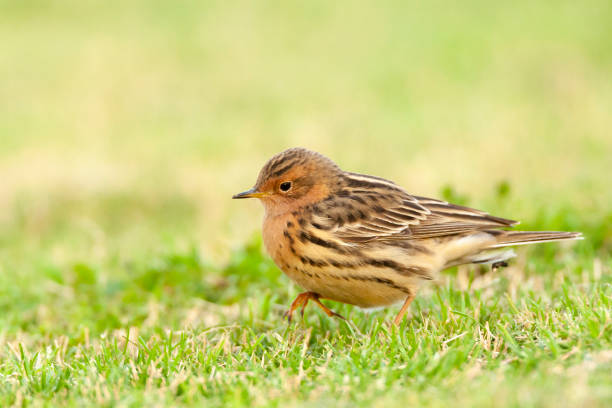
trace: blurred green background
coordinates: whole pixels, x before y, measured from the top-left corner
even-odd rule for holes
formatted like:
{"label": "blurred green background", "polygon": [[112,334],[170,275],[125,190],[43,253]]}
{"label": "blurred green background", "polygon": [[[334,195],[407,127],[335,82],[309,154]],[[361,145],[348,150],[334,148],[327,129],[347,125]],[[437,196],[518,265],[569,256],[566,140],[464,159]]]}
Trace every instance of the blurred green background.
{"label": "blurred green background", "polygon": [[[133,251],[173,243],[199,246],[211,259],[220,260],[259,229],[262,211],[256,202],[231,202],[230,195],[251,186],[266,158],[290,146],[305,146],[328,155],[346,169],[392,178],[415,194],[438,196],[447,184],[470,198],[469,203],[505,216],[534,222],[539,210],[570,205],[577,220],[602,218],[611,207],[612,119],[612,3],[607,1],[494,3],[483,1],[457,2],[360,2],[176,1],[4,1],[0,2],[0,79],[0,215],[3,236],[12,231],[2,246],[48,241],[54,257],[73,257],[114,246]],[[512,187],[504,208],[487,201],[501,181]]]}
{"label": "blurred green background", "polygon": [[[454,403],[459,389],[465,406],[490,406],[491,399],[515,406],[602,403],[609,397],[610,327],[609,303],[612,237],[612,4],[609,0],[520,2],[380,1],[188,1],[0,0],[0,329],[0,405],[54,402],[82,404],[165,405],[206,401],[222,406],[228,393],[237,407],[259,397],[257,405],[330,401],[372,401],[382,395],[399,406]],[[292,146],[304,146],[327,155],[345,169],[390,178],[415,194],[444,198],[522,221],[521,229],[582,230],[587,238],[574,246],[544,245],[529,249],[511,267],[495,275],[459,270],[457,280],[446,275],[415,302],[407,328],[397,339],[381,324],[394,310],[367,315],[335,303],[373,342],[363,340],[352,330],[309,309],[306,326],[286,326],[279,316],[297,291],[262,252],[259,235],[263,210],[255,201],[231,201],[232,194],[251,187],[267,158]]]}

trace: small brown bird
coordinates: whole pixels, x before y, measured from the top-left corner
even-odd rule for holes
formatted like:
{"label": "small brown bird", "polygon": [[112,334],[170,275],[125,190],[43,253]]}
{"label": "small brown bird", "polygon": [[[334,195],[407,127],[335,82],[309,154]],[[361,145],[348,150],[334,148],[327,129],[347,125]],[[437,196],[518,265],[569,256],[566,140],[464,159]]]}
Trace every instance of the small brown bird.
{"label": "small brown bird", "polygon": [[264,165],[253,188],[232,198],[259,198],[264,206],[263,239],[267,250],[279,268],[306,291],[295,299],[286,315],[289,320],[299,306],[302,312],[310,299],[331,316],[342,317],[321,303],[320,299],[328,299],[367,308],[385,306],[403,301],[403,305],[394,320],[395,325],[400,323],[422,282],[436,277],[439,271],[456,265],[489,263],[500,267],[515,254],[508,246],[582,238],[580,232],[510,231],[502,229],[516,225],[516,221],[492,216],[482,211],[434,199],[411,195],[394,183],[382,178],[343,171],[334,162],[320,154],[303,148],[291,148],[274,156]]}

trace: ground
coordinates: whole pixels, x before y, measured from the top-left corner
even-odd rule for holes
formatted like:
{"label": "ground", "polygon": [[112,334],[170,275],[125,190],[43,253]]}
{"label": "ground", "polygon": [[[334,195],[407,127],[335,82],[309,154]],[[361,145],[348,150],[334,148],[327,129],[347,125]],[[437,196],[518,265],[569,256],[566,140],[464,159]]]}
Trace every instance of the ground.
{"label": "ground", "polygon": [[[322,406],[582,406],[603,407],[612,405],[612,165],[612,115],[611,3],[607,1],[497,4],[482,1],[417,3],[385,1],[374,7],[365,3],[314,1],[302,4],[261,2],[133,1],[111,4],[99,1],[31,2],[0,1],[0,36],[4,37],[0,69],[0,406]],[[354,307],[327,302],[349,321],[332,320],[312,305],[290,325],[281,316],[299,291],[272,263],[260,247],[261,206],[253,201],[231,201],[231,194],[250,188],[266,158],[291,146],[305,146],[330,156],[345,169],[390,178],[413,192],[480,208],[499,216],[521,220],[520,229],[583,231],[585,240],[571,244],[545,244],[523,249],[507,268],[462,267],[449,270],[419,294],[402,326],[388,325],[398,307],[366,313]]]}

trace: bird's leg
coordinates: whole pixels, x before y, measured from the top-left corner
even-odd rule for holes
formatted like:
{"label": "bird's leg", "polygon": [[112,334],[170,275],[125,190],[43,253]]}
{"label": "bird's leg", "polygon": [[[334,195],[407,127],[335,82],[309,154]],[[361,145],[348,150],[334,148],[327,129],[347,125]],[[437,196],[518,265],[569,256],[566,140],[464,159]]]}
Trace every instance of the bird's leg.
{"label": "bird's leg", "polygon": [[338,317],[344,320],[346,320],[343,316],[333,311],[327,307],[319,300],[320,296],[316,294],[316,297],[311,299],[330,317]]}
{"label": "bird's leg", "polygon": [[411,293],[412,294],[409,294],[399,312],[393,321],[394,325],[399,325],[401,322],[404,316],[410,305],[414,299],[415,295]]}
{"label": "bird's leg", "polygon": [[300,294],[299,294],[292,303],[289,309],[284,315],[284,317],[286,317],[289,322],[291,322],[294,311],[301,306],[302,306],[302,313],[307,304],[309,299],[311,295],[311,292],[305,292]]}
{"label": "bird's leg", "polygon": [[500,268],[507,267],[508,265],[509,264],[505,261],[497,261],[492,264],[492,270],[494,271]]}
{"label": "bird's leg", "polygon": [[319,299],[320,295],[314,292],[305,292],[298,295],[291,305],[289,310],[285,313],[285,317],[290,321],[295,310],[301,306],[301,313],[303,317],[305,307],[310,299],[313,301],[320,307],[321,307],[326,314],[331,317],[334,316],[344,319],[344,317],[334,312],[321,303]]}

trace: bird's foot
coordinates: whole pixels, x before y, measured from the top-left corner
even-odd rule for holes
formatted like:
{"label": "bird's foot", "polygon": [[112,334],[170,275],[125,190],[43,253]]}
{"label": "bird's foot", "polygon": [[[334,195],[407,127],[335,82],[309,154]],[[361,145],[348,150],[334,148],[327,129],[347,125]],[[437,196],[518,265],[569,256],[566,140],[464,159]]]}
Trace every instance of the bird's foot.
{"label": "bird's foot", "polygon": [[311,299],[314,302],[330,317],[338,317],[344,320],[346,320],[343,316],[333,311],[324,305],[320,300],[320,295],[314,292],[305,292],[298,295],[291,305],[289,310],[283,316],[290,322],[291,322],[293,314],[296,309],[301,307],[300,311],[302,316],[304,315],[304,311],[306,306]]}

